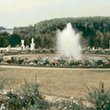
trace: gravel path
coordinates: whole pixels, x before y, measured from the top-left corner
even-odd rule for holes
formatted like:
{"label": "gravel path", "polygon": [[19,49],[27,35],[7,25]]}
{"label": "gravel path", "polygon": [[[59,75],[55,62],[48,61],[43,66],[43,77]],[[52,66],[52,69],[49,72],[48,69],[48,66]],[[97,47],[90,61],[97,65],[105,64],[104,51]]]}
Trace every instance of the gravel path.
{"label": "gravel path", "polygon": [[32,69],[39,69],[52,70],[76,70],[74,71],[78,70],[85,71],[85,70],[89,70],[94,71],[92,70],[100,71],[98,70],[105,71],[109,71],[110,69],[110,68],[64,68],[50,67],[31,67],[27,66],[29,67],[25,66],[14,66],[4,65],[0,65],[0,68],[12,68],[17,69],[15,68],[20,69],[27,69],[25,68]]}

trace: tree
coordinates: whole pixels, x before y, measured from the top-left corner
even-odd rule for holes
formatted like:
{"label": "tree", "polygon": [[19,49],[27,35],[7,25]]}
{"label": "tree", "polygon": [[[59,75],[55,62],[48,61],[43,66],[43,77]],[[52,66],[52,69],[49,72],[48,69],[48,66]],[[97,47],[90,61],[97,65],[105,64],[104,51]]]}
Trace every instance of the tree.
{"label": "tree", "polygon": [[6,32],[2,32],[4,33],[0,33],[0,47],[7,47],[9,44],[9,34]]}
{"label": "tree", "polygon": [[19,35],[15,34],[12,34],[10,37],[10,44],[13,48],[14,47],[19,44],[21,43],[21,39]]}

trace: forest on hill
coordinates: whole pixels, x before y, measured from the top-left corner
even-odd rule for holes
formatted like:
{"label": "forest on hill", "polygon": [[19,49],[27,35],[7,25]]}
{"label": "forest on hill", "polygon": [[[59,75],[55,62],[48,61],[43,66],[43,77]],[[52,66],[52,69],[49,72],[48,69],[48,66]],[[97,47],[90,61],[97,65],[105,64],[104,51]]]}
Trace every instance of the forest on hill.
{"label": "forest on hill", "polygon": [[91,47],[95,46],[93,47],[109,48],[110,32],[110,17],[83,17],[79,18],[60,18],[49,20],[42,21],[37,23],[33,26],[26,27],[22,28],[16,28],[14,29],[14,33],[11,35],[10,35],[6,33],[1,33],[0,36],[0,47],[3,47],[8,45],[11,44],[11,46],[15,46],[18,44],[20,44],[20,39],[24,39],[26,45],[29,45],[30,43],[31,38],[34,37],[35,39],[36,47],[50,48],[54,47],[56,40],[56,33],[58,29],[63,30],[66,26],[67,23],[71,23],[73,28],[77,31],[75,32],[81,32],[83,38],[82,38],[85,44],[86,45]]}

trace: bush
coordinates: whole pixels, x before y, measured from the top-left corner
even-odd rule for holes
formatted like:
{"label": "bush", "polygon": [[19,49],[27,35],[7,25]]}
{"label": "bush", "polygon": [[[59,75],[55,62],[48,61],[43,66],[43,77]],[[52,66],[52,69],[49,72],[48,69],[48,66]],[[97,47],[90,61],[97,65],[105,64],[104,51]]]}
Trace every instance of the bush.
{"label": "bush", "polygon": [[35,110],[33,109],[40,110],[46,110],[49,106],[48,102],[43,99],[45,98],[42,98],[41,94],[39,92],[38,88],[38,84],[34,83],[36,84],[31,83],[31,84],[26,83],[23,88],[22,90],[22,94],[24,105],[24,107],[28,110],[32,110],[30,109]]}
{"label": "bush", "polygon": [[93,109],[96,110],[110,110],[110,91],[108,90],[104,90],[104,85],[105,84],[101,83],[101,87],[97,88],[88,88],[88,95],[87,99],[90,103]]}
{"label": "bush", "polygon": [[[34,83],[36,84],[30,83],[31,84],[27,83],[24,83],[26,84],[22,87],[21,91],[10,91],[5,93],[4,97],[4,101],[5,102],[1,103],[0,107],[2,105],[4,105],[5,110],[45,110],[49,108],[49,103],[46,101],[45,100],[41,95],[39,92],[38,88],[38,84]],[[0,110],[2,110],[1,107]]]}
{"label": "bush", "polygon": [[[41,94],[40,93],[38,88],[39,88],[38,84],[36,83],[27,83],[25,80],[25,83],[20,91],[11,91],[4,93],[6,94],[1,93],[1,94],[3,97],[3,101],[0,102],[0,110],[110,110],[110,91],[104,89],[104,85],[105,84],[101,83],[99,88],[97,88],[87,87],[88,91],[87,97],[87,103],[90,105],[88,106],[85,104],[84,106],[83,100],[63,99],[62,99],[55,101],[49,101],[45,100]],[[7,81],[5,80],[0,83],[0,88],[1,90],[4,89],[4,83]]]}
{"label": "bush", "polygon": [[9,91],[6,95],[7,97],[4,104],[7,109],[10,110],[21,110],[22,108],[22,98],[18,95],[20,94],[14,93],[10,91],[10,93]]}

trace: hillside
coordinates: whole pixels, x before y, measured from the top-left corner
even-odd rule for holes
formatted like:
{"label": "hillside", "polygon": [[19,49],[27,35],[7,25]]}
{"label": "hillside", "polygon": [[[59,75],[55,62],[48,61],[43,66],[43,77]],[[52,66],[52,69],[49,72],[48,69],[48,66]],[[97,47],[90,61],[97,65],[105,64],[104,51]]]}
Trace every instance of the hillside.
{"label": "hillside", "polygon": [[45,39],[48,35],[49,40],[53,41],[54,42],[53,38],[55,37],[56,33],[56,32],[58,29],[63,30],[66,25],[66,24],[70,22],[75,30],[78,32],[81,32],[84,40],[89,42],[88,45],[90,45],[92,48],[93,46],[107,48],[109,47],[108,40],[110,40],[110,17],[87,17],[85,18],[65,18],[57,19],[42,21],[34,25],[35,34],[38,36],[43,36],[44,38]]}

